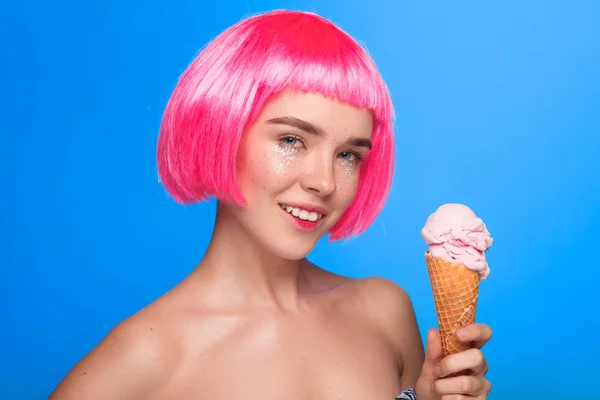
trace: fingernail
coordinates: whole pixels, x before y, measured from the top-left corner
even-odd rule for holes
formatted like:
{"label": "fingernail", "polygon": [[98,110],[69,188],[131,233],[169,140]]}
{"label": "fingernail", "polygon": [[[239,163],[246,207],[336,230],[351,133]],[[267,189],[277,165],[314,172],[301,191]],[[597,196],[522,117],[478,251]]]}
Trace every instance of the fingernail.
{"label": "fingernail", "polygon": [[468,337],[468,333],[465,329],[461,329],[456,332],[457,337],[461,340],[466,340]]}

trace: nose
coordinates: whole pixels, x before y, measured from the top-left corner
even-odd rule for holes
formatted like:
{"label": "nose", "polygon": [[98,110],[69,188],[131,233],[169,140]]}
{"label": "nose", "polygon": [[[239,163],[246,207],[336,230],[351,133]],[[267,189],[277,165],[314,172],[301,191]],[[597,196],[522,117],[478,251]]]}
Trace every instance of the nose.
{"label": "nose", "polygon": [[300,183],[304,190],[322,196],[328,196],[336,190],[334,163],[330,157],[316,157],[309,161],[311,165],[305,164],[301,174]]}

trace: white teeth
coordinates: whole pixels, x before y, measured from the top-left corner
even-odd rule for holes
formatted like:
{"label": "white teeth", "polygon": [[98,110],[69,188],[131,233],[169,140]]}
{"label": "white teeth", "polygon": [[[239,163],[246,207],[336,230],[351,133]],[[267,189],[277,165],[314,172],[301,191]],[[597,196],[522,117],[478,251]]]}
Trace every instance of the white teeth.
{"label": "white teeth", "polygon": [[307,216],[308,220],[313,222],[319,219],[320,219],[321,216],[315,212],[309,212]]}
{"label": "white teeth", "polygon": [[311,212],[297,208],[289,206],[283,205],[281,205],[282,208],[296,217],[300,218],[300,219],[314,222],[322,218],[323,215],[315,212]]}

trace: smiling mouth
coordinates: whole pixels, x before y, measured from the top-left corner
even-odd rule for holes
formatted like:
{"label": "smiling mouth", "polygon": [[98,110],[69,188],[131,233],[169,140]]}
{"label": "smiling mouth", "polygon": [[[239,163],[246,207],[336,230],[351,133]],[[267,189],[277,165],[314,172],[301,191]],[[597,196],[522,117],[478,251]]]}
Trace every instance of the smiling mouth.
{"label": "smiling mouth", "polygon": [[314,222],[318,221],[323,218],[324,214],[322,214],[312,211],[310,211],[295,207],[283,204],[279,204],[280,208],[287,212],[295,217],[305,221]]}

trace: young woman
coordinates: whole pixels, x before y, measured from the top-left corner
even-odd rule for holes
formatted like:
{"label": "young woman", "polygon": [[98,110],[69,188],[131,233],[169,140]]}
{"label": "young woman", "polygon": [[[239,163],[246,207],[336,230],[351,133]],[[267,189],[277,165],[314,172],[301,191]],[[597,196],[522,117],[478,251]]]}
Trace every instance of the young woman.
{"label": "young woman", "polygon": [[459,339],[475,343],[475,348],[442,359],[440,337],[436,330],[429,330],[425,354],[411,303],[405,291],[387,279],[352,279],[327,272],[305,259],[320,238],[328,233],[333,241],[360,234],[369,226],[381,210],[390,188],[394,159],[391,101],[384,83],[370,57],[352,38],[328,21],[316,15],[302,12],[277,11],[251,17],[227,29],[204,49],[183,74],[167,106],[158,143],[158,167],[163,184],[176,200],[186,204],[213,197],[218,200],[217,217],[209,248],[194,272],[169,292],[113,329],[92,352],[77,364],[51,395],[51,400],[254,399],[267,400],[334,399],[381,400],[397,398],[440,399],[485,399],[491,386],[484,376],[488,367],[480,349],[492,336],[489,327],[478,323],[460,330]]}

